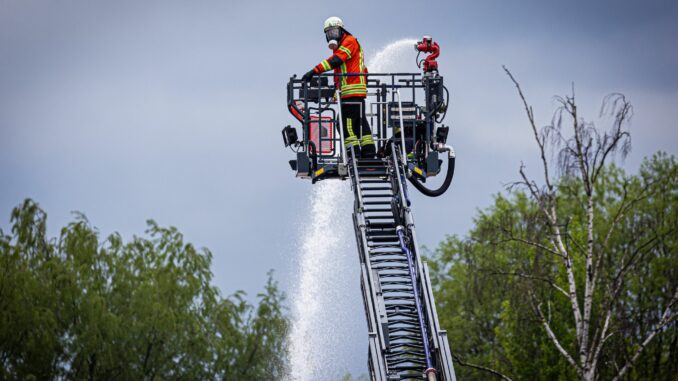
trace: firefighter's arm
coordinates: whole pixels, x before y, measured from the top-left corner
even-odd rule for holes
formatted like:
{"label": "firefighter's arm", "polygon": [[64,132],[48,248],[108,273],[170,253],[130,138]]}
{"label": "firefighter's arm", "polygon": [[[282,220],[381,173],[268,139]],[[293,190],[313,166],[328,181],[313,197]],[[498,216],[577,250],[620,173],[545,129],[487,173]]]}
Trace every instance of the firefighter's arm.
{"label": "firefighter's arm", "polygon": [[325,72],[340,66],[344,62],[351,58],[352,54],[350,47],[341,45],[337,50],[335,54],[328,58],[329,59],[324,60],[314,67],[314,72],[318,74]]}
{"label": "firefighter's arm", "polygon": [[342,60],[336,53],[329,58],[320,62],[320,63],[313,68],[314,72],[318,74],[325,72],[340,66],[346,60]]}

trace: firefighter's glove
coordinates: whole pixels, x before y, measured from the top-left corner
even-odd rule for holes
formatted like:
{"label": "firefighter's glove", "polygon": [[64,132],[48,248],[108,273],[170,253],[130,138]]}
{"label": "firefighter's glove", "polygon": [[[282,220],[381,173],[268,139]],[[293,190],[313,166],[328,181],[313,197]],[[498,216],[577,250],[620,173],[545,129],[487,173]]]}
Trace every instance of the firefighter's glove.
{"label": "firefighter's glove", "polygon": [[312,77],[316,74],[314,70],[310,70],[302,76],[302,81],[306,82],[310,81]]}

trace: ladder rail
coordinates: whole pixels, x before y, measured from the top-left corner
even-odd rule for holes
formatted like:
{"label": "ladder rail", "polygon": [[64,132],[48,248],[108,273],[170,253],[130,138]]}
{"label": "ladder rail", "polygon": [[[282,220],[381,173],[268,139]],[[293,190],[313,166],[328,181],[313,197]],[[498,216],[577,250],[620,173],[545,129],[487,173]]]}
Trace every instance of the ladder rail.
{"label": "ladder rail", "polygon": [[[378,306],[379,299],[375,289],[372,277],[373,271],[367,250],[369,245],[367,239],[363,200],[360,190],[360,176],[356,165],[352,165],[349,172],[351,180],[351,185],[357,195],[354,213],[354,226],[356,229],[356,238],[358,241],[362,271],[361,269],[361,281],[363,285],[363,292],[369,294],[365,302],[368,324],[377,337],[380,350],[375,351],[371,356],[377,357],[377,361],[384,363],[381,353],[386,349],[385,337],[382,326],[379,321],[378,317],[380,313]],[[353,148],[351,146],[352,154],[353,160],[355,160]]]}
{"label": "ladder rail", "polygon": [[341,90],[337,89],[335,94],[338,104],[339,133],[340,137],[340,141],[341,163],[345,165],[347,164],[347,155],[345,143],[342,108],[341,105]]}

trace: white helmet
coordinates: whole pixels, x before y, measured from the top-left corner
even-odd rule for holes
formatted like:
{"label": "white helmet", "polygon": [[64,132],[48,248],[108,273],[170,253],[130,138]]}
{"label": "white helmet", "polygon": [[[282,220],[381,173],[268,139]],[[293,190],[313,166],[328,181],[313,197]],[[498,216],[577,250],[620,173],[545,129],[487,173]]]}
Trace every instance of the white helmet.
{"label": "white helmet", "polygon": [[342,20],[338,17],[334,16],[327,18],[324,23],[324,31],[327,31],[328,28],[335,27],[339,27],[343,28],[344,24]]}

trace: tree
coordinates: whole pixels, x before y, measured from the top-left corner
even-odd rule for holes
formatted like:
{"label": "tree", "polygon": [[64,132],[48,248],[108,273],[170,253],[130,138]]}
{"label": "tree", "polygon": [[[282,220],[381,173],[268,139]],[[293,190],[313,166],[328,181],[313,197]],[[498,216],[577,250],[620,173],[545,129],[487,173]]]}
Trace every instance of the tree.
{"label": "tree", "polygon": [[12,211],[12,235],[0,232],[0,357],[2,369],[0,379],[95,379],[99,380],[156,379],[254,379],[275,378],[284,372],[285,338],[288,323],[282,305],[284,297],[270,275],[257,307],[246,302],[242,291],[224,299],[211,283],[211,254],[207,249],[197,250],[174,228],[162,228],[152,221],[148,222],[147,238],[135,237],[126,244],[117,233],[100,242],[98,231],[80,214],[62,230],[58,238],[48,238],[46,232],[46,214],[30,199]]}
{"label": "tree", "polygon": [[[438,273],[436,280],[444,325],[450,327],[451,343],[462,343],[457,361],[500,373],[504,378],[535,379],[634,379],[646,377],[669,379],[677,356],[675,326],[678,283],[676,232],[678,228],[678,169],[675,158],[660,153],[645,161],[638,176],[628,176],[613,164],[616,153],[626,154],[630,146],[630,134],[624,129],[633,109],[622,95],[612,94],[604,100],[601,114],[613,115],[610,131],[601,134],[592,123],[585,122],[578,114],[574,95],[556,99],[560,104],[551,124],[540,130],[536,126],[533,112],[514,77],[505,70],[519,91],[540,154],[542,183],[533,180],[522,165],[519,179],[510,190],[510,198],[498,196],[493,207],[479,217],[468,239],[450,238],[437,252],[435,262]],[[455,338],[456,324],[467,329]]]}

